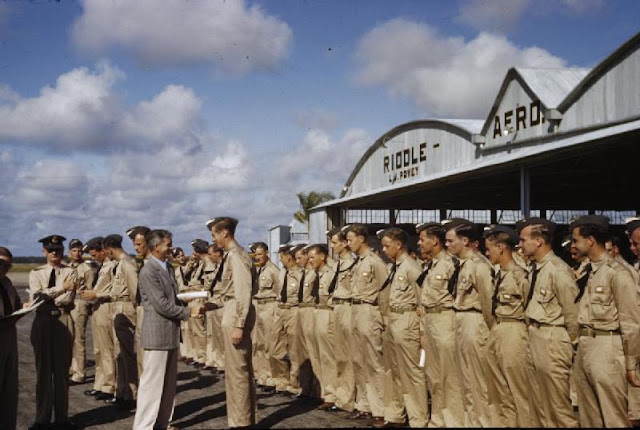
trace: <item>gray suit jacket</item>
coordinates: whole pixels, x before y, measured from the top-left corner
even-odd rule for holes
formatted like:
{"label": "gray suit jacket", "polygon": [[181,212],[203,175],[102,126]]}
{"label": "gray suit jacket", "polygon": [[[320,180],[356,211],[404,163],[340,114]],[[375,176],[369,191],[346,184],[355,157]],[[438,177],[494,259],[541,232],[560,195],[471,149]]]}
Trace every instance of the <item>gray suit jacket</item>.
{"label": "gray suit jacket", "polygon": [[173,273],[169,273],[169,269],[158,264],[155,259],[150,258],[142,268],[139,275],[139,288],[144,314],[141,333],[141,347],[146,350],[171,350],[179,347],[180,337],[180,321],[190,318],[190,310],[179,301],[176,296],[178,289]]}

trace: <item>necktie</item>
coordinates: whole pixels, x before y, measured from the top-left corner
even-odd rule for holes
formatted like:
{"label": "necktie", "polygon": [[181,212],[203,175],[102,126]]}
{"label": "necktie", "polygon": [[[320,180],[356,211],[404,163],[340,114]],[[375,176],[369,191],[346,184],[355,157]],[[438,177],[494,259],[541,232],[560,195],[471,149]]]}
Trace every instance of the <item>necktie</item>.
{"label": "necktie", "polygon": [[285,272],[284,281],[281,290],[281,303],[286,304],[287,302],[287,297],[288,277],[289,272],[288,268]]}
{"label": "necktie", "polygon": [[457,296],[457,284],[460,272],[466,261],[461,264],[457,258],[453,258],[454,267],[454,271],[448,283],[448,291],[455,300]]}
{"label": "necktie", "polygon": [[227,255],[225,255],[222,260],[214,278],[210,286],[210,291],[213,292],[214,287],[221,281],[224,268],[224,264],[226,260]]}
{"label": "necktie", "polygon": [[100,266],[97,271],[94,275],[94,277],[92,283],[92,289],[94,289],[97,283],[99,278],[99,274],[100,272],[101,266]]}
{"label": "necktie", "polygon": [[497,281],[494,288],[494,292],[492,300],[492,314],[495,318],[496,314],[496,310],[498,302],[499,288],[503,280],[506,275],[500,276],[500,271],[496,272]]}
{"label": "necktie", "polygon": [[55,268],[52,268],[49,279],[48,284],[48,288],[52,288],[55,287],[56,283],[56,272]]}
{"label": "necktie", "polygon": [[318,272],[316,272],[316,277],[313,284],[312,291],[311,293],[313,298],[314,298],[315,304],[319,304],[319,294],[320,280],[320,276]]}
{"label": "necktie", "polygon": [[388,277],[382,286],[380,290],[381,291],[385,290],[385,289],[388,285],[392,283],[393,279],[397,269],[398,265],[394,264],[393,265],[391,271]]}
{"label": "necktie", "polygon": [[306,274],[306,270],[302,269],[302,276],[299,287],[298,294],[298,303],[302,303],[303,302],[304,292],[304,285]]}
{"label": "necktie", "polygon": [[426,266],[424,271],[422,273],[418,278],[416,282],[417,282],[417,285],[421,287],[423,282],[427,275],[430,269],[432,268],[433,264],[433,260],[430,260]]}
{"label": "necktie", "polygon": [[538,272],[539,274],[539,269],[537,269],[537,265],[535,261],[532,264],[532,273],[530,289],[528,295],[527,299],[527,303],[525,309],[526,310],[533,296],[535,285],[537,280]]}
{"label": "necktie", "polygon": [[590,274],[592,270],[592,266],[591,263],[590,263],[585,266],[585,270],[583,276],[578,279],[576,283],[579,289],[579,292],[575,299],[574,303],[578,303],[583,295],[584,295],[585,290]]}
{"label": "necktie", "polygon": [[4,316],[12,315],[13,311],[13,307],[9,297],[8,293],[5,288],[4,284],[0,281],[0,291],[2,294],[3,305],[4,311]]}
{"label": "necktie", "polygon": [[333,278],[328,290],[330,296],[333,294],[337,285],[337,283],[340,271],[340,261],[338,261],[336,271]]}

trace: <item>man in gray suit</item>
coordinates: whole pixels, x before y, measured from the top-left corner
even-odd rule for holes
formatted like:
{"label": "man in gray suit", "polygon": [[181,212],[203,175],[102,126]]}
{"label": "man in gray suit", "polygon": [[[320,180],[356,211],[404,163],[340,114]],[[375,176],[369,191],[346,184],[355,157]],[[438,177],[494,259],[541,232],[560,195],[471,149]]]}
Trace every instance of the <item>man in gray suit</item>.
{"label": "man in gray suit", "polygon": [[166,262],[172,247],[172,234],[165,230],[153,230],[146,235],[147,244],[151,252],[150,258],[140,271],[139,278],[139,288],[144,314],[141,335],[142,348],[145,350],[142,375],[140,381],[135,419],[133,429],[138,430],[167,429],[172,416],[176,387],[177,366],[180,335],[180,321],[190,318],[189,308],[181,304],[176,296],[178,289],[172,267]]}

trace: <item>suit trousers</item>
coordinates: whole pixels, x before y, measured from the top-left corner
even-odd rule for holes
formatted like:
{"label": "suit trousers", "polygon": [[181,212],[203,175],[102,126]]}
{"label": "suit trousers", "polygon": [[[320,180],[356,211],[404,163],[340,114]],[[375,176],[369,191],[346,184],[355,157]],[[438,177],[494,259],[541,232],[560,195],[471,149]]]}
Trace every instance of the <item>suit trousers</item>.
{"label": "suit trousers", "polygon": [[354,409],[355,395],[355,383],[351,350],[355,348],[352,344],[352,326],[351,303],[342,303],[334,305],[334,326],[332,343],[335,361],[336,370],[335,393],[336,400],[335,401],[337,407],[346,411],[351,411]]}
{"label": "suit trousers", "polygon": [[231,336],[235,327],[236,313],[236,299],[225,302],[222,324],[222,329],[226,360],[225,377],[226,401],[229,427],[254,426],[256,419],[257,401],[252,360],[252,347],[250,334],[255,322],[255,309],[251,306],[245,322],[243,338],[237,346],[233,344]]}
{"label": "suit trousers", "polygon": [[[385,369],[383,363],[383,341],[382,337],[383,329],[382,317],[377,306],[366,304],[352,305],[352,314],[354,330],[354,343],[359,346],[354,355],[354,363],[362,363],[363,373],[361,377],[363,388],[371,414],[375,417],[383,417],[384,413],[383,397]],[[369,412],[363,405],[361,411]],[[356,384],[358,384],[358,375],[356,375]]]}
{"label": "suit trousers", "polygon": [[481,313],[477,312],[456,312],[456,338],[458,362],[461,369],[465,418],[465,426],[476,427],[487,427],[491,426],[487,387],[487,378],[488,368],[486,348],[488,337],[488,328]]}
{"label": "suit trousers", "polygon": [[71,379],[76,382],[84,382],[86,375],[85,362],[86,364],[86,331],[89,315],[89,309],[90,305],[87,301],[80,299],[75,299],[74,306],[70,314],[73,321],[74,329],[74,339],[72,360],[71,367]]}
{"label": "suit trousers", "polygon": [[18,403],[18,358],[17,335],[16,328],[13,323],[6,323],[0,322],[0,354],[0,429],[14,430],[16,428]]}
{"label": "suit trousers", "polygon": [[107,302],[103,302],[98,304],[94,310],[92,316],[92,330],[94,346],[94,352],[96,364],[95,379],[93,389],[109,394],[114,394],[116,382],[116,367],[114,349],[113,320],[112,321],[111,303]]}
{"label": "suit trousers", "polygon": [[539,385],[540,394],[538,404],[538,414],[541,418],[543,427],[565,427],[574,428],[578,427],[578,423],[573,413],[569,391],[569,380],[572,364],[573,351],[569,336],[564,327],[536,327],[531,324],[528,328],[529,332],[529,349],[536,376],[536,380]]}
{"label": "suit trousers", "polygon": [[425,364],[424,368],[431,397],[431,412],[429,425],[435,427],[461,427],[464,423],[464,410],[461,377],[456,348],[456,338],[455,334],[456,320],[455,312],[451,310],[446,310],[438,313],[424,313],[422,320],[422,346],[425,352]]}
{"label": "suit trousers", "polygon": [[73,338],[73,323],[68,313],[63,313],[58,316],[53,316],[50,311],[45,310],[37,312],[33,322],[30,336],[35,356],[37,381],[36,386],[36,410],[35,423],[47,424],[51,422],[52,409],[55,413],[55,423],[64,423],[68,421],[68,376],[72,358]]}
{"label": "suit trousers", "polygon": [[[271,351],[270,360],[270,365],[273,379],[278,391],[287,391],[294,394],[300,394],[299,369],[301,360],[298,354],[299,349],[297,345],[298,337],[298,307],[290,308],[278,308],[277,310],[272,332],[270,334],[270,347]],[[289,359],[290,368],[286,361],[287,355]]]}
{"label": "suit trousers", "polygon": [[166,429],[172,418],[176,391],[177,377],[177,363],[179,351],[175,348],[171,350],[145,350],[143,366],[144,370],[141,376],[133,428],[135,430],[143,430]]}
{"label": "suit trousers", "polygon": [[578,398],[580,426],[584,428],[593,428],[632,427],[628,414],[628,392],[629,384],[626,378],[625,361],[621,335],[614,335],[592,337],[581,336],[574,366],[575,378]]}
{"label": "suit trousers", "polygon": [[336,364],[334,350],[335,326],[334,311],[329,309],[315,309],[315,318],[316,340],[318,347],[319,356],[318,359],[318,367],[316,371],[321,387],[321,396],[324,402],[336,403]]}
{"label": "suit trousers", "polygon": [[111,304],[114,317],[113,325],[114,329],[114,353],[116,358],[117,370],[117,380],[115,396],[119,398],[135,400],[137,393],[138,381],[137,364],[135,342],[135,334],[137,314],[133,303],[129,302],[115,302]]}
{"label": "suit trousers", "polygon": [[535,399],[531,394],[535,388],[530,382],[536,378],[528,349],[528,331],[525,322],[506,321],[494,325],[490,331],[487,350],[490,371],[488,379],[488,389],[489,401],[492,406],[492,427],[540,427],[541,423],[537,414]]}
{"label": "suit trousers", "polygon": [[271,355],[270,346],[268,341],[270,332],[272,332],[275,319],[275,315],[277,311],[277,303],[274,301],[268,303],[256,304],[256,322],[253,333],[252,338],[254,342],[253,357],[254,369],[258,384],[271,387],[275,386],[271,373],[270,360],[269,356]]}

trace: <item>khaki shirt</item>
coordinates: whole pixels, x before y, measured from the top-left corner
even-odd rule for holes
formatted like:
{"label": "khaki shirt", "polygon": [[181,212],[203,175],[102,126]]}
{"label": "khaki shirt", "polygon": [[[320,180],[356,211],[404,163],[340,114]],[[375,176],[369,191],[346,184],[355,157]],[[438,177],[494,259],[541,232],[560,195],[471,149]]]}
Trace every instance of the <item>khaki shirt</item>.
{"label": "khaki shirt", "polygon": [[243,328],[251,306],[252,286],[252,271],[253,265],[251,260],[246,251],[235,243],[232,243],[226,253],[226,258],[221,277],[221,282],[215,287],[219,289],[221,299],[225,302],[231,299],[236,299],[236,318],[233,326],[237,328]]}
{"label": "khaki shirt", "polygon": [[491,265],[487,263],[485,258],[481,258],[479,254],[475,252],[469,252],[468,256],[464,259],[460,259],[460,271],[457,284],[457,295],[455,303],[455,308],[462,311],[474,309],[482,312],[484,318],[489,328],[493,325],[494,319],[491,313],[491,308],[493,292],[492,271]]}
{"label": "khaki shirt", "polygon": [[[551,250],[536,266],[538,273],[531,302],[527,305],[526,316],[531,320],[550,325],[560,325],[565,327],[572,341],[576,340],[578,335],[577,316],[577,305],[575,299],[578,293],[578,288],[571,268]],[[532,283],[533,269],[529,275],[529,282]]]}
{"label": "khaki shirt", "polygon": [[303,283],[303,290],[302,303],[315,303],[315,300],[312,294],[313,283],[314,283],[316,278],[316,274],[315,270],[311,269],[305,269],[305,275]]}
{"label": "khaki shirt", "polygon": [[627,364],[627,370],[634,369],[640,354],[640,345],[638,341],[638,334],[640,330],[640,311],[637,298],[636,284],[630,271],[604,251],[599,258],[592,262],[592,269],[583,295],[579,303],[578,325],[589,327],[594,329],[611,331],[620,330],[623,341],[623,348]]}
{"label": "khaki shirt", "polygon": [[[84,262],[80,263],[73,261],[68,264],[68,266],[76,269],[78,277],[78,287],[76,291],[90,290],[93,288],[93,284],[94,280],[97,276],[97,272],[93,265],[88,262]],[[76,295],[76,299],[82,298],[78,295]]]}
{"label": "khaki shirt", "polygon": [[334,292],[334,297],[342,299],[350,299],[351,297],[352,281],[356,260],[351,253],[347,253],[344,258],[339,258],[334,270],[339,270],[336,288]]}
{"label": "khaki shirt", "polygon": [[329,293],[329,289],[335,275],[335,268],[330,267],[328,264],[324,264],[316,274],[315,272],[315,278],[319,280],[319,305],[324,306],[328,306],[332,304],[332,294]]}
{"label": "khaki shirt", "polygon": [[217,274],[217,271],[219,267],[219,264],[213,263],[208,257],[204,261],[203,266],[202,287],[197,289],[202,289],[209,290],[214,279]]}
{"label": "khaki shirt", "polygon": [[279,286],[277,293],[277,301],[281,303],[281,297],[282,289],[285,288],[284,281],[287,280],[286,289],[286,304],[293,305],[298,305],[298,293],[302,277],[302,270],[297,266],[295,266],[291,269],[287,270],[286,268],[281,270],[278,284]]}
{"label": "khaki shirt", "polygon": [[185,265],[181,265],[177,266],[174,272],[175,277],[179,290],[180,293],[184,292],[188,290],[188,279],[185,279],[186,265],[185,263]]}
{"label": "khaki shirt", "polygon": [[[44,294],[53,299],[55,305],[60,307],[68,305],[72,303],[75,297],[75,291],[65,291],[64,286],[64,282],[69,279],[74,282],[77,289],[78,283],[77,273],[75,269],[63,264],[54,268],[53,266],[46,264],[32,270],[29,274],[29,299],[33,302],[35,294]],[[50,288],[48,286],[52,270],[56,270],[56,279],[55,286]]]}
{"label": "khaki shirt", "polygon": [[133,258],[127,254],[123,253],[116,263],[110,294],[113,301],[126,301],[135,302],[136,300],[138,279],[137,266],[134,258]]}
{"label": "khaki shirt", "polygon": [[386,287],[390,289],[389,296],[389,306],[398,307],[419,306],[421,301],[421,294],[420,287],[417,283],[417,279],[422,275],[422,269],[419,263],[405,252],[395,262],[396,268],[391,283]]}
{"label": "khaki shirt", "polygon": [[383,260],[369,249],[365,254],[360,257],[353,270],[352,285],[352,298],[373,304],[377,304],[381,287],[388,277],[388,271]]}
{"label": "khaki shirt", "polygon": [[495,284],[497,287],[497,293],[494,289],[495,305],[495,315],[498,317],[505,317],[525,320],[525,304],[529,291],[529,281],[527,277],[527,271],[513,261],[512,261],[505,270],[502,269],[498,270],[495,276]]}
{"label": "khaki shirt", "polygon": [[112,284],[114,276],[114,269],[117,262],[109,260],[110,261],[105,260],[101,266],[97,276],[99,276],[94,289],[97,296],[97,301],[110,301],[111,297],[111,292]]}
{"label": "khaki shirt", "polygon": [[276,291],[279,280],[279,269],[271,260],[267,260],[264,266],[257,269],[257,283],[258,291],[254,298],[260,299],[271,298],[276,298]]}
{"label": "khaki shirt", "polygon": [[431,266],[422,284],[422,291],[421,304],[426,307],[431,307],[442,306],[448,308],[452,308],[454,304],[454,300],[448,290],[448,283],[455,270],[454,262],[451,256],[443,250],[432,259]]}
{"label": "khaki shirt", "polygon": [[204,284],[204,263],[202,260],[198,260],[194,265],[190,266],[189,263],[187,265],[188,283],[187,285],[189,290],[199,290]]}

